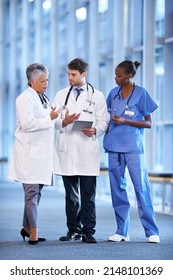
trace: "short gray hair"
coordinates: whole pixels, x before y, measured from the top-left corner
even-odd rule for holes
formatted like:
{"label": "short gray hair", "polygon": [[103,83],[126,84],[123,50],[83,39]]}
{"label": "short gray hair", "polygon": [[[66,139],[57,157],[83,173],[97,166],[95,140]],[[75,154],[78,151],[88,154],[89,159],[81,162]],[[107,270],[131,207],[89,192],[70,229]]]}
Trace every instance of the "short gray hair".
{"label": "short gray hair", "polygon": [[29,81],[32,80],[36,80],[42,73],[42,72],[46,74],[47,75],[49,75],[49,71],[47,67],[44,65],[39,63],[35,63],[30,65],[26,68],[26,74],[28,81],[28,85],[29,83]]}

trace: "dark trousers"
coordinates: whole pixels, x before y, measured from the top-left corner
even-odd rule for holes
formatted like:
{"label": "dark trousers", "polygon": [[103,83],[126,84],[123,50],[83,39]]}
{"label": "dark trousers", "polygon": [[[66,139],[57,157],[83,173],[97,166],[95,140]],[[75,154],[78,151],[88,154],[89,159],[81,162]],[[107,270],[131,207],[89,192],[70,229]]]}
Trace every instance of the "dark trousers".
{"label": "dark trousers", "polygon": [[66,209],[67,225],[69,231],[85,234],[85,233],[89,233],[93,234],[95,233],[96,217],[95,203],[96,185],[96,176],[62,176],[64,184],[66,195],[65,199],[66,205],[65,204]]}

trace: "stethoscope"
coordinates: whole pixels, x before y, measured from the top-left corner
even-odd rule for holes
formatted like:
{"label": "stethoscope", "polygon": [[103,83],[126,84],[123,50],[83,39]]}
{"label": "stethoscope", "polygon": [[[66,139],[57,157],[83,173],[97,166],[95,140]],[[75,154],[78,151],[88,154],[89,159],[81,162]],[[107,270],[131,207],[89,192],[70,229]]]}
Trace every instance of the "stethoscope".
{"label": "stethoscope", "polygon": [[[121,98],[120,91],[121,91],[121,87],[120,87],[117,94],[113,97],[111,104],[111,108],[108,109],[108,111],[112,112],[116,111]],[[133,84],[133,89],[127,101],[127,103],[125,108],[128,109],[130,100],[134,92],[135,86],[135,84]],[[117,96],[119,100],[117,104],[116,108],[113,109],[112,106],[113,101],[117,98]]]}
{"label": "stethoscope", "polygon": [[43,93],[42,94],[38,94],[38,95],[40,99],[44,109],[47,109],[48,107],[48,106],[53,110],[54,109],[50,102],[48,97]]}
{"label": "stethoscope", "polygon": [[[87,113],[92,114],[92,112],[90,108],[91,105],[95,105],[95,102],[92,101],[93,99],[94,88],[93,87],[90,83],[87,82],[87,100],[85,100],[89,103],[87,108],[82,110],[84,111],[83,112]],[[69,89],[69,90],[66,97],[65,102],[63,106],[63,109],[67,109],[66,108],[70,94],[73,88],[73,87],[72,85]],[[89,94],[89,85],[92,90],[91,94]]]}
{"label": "stethoscope", "polygon": [[[53,106],[52,106],[48,97],[43,93],[38,93],[38,95],[40,99],[44,109],[47,109],[49,107],[53,110],[54,110]],[[28,86],[32,88],[31,84],[29,83],[28,82]]]}

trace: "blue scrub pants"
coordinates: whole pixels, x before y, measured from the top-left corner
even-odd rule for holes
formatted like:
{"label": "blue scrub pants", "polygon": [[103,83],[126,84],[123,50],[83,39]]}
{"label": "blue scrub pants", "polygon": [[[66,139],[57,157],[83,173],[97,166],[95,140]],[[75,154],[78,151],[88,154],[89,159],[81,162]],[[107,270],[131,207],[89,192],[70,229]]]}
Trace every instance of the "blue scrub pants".
{"label": "blue scrub pants", "polygon": [[150,196],[150,188],[148,179],[148,175],[146,167],[144,163],[144,154],[118,153],[108,153],[109,163],[109,176],[111,189],[112,203],[115,213],[116,220],[117,224],[117,228],[116,233],[120,235],[127,236],[128,234],[130,218],[130,205],[127,194],[126,188],[126,184],[125,171],[127,166],[134,187],[137,200],[139,216],[145,232],[146,237],[153,235],[159,235],[158,229],[156,224],[154,212]]}

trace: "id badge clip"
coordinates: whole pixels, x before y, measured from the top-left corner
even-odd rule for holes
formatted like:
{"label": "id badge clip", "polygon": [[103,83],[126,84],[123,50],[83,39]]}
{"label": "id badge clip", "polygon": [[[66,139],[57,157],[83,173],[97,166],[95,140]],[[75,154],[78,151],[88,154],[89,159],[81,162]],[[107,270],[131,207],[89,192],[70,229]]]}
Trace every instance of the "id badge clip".
{"label": "id badge clip", "polygon": [[125,114],[124,112],[125,116],[132,118],[134,115],[134,111],[132,109],[128,108],[125,109]]}

